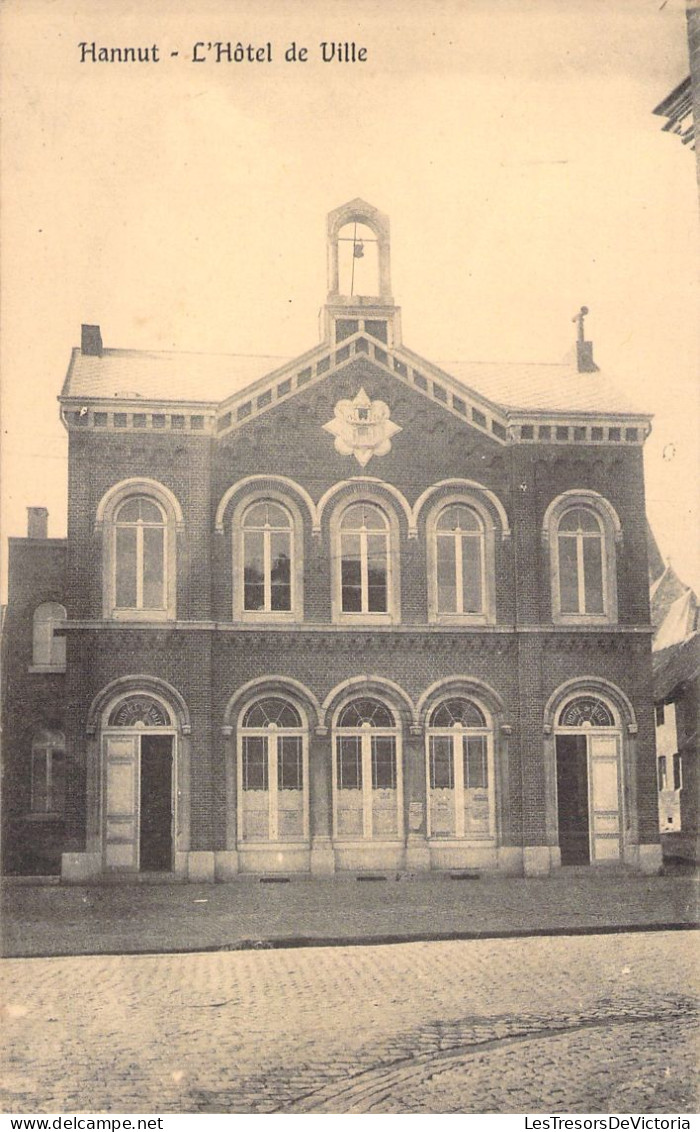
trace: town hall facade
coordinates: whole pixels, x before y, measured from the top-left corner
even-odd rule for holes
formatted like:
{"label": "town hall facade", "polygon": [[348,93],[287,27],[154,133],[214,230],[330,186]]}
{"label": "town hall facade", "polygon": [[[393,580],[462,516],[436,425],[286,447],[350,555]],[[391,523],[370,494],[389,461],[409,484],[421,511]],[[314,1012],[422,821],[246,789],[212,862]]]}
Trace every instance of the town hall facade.
{"label": "town hall facade", "polygon": [[537,875],[568,865],[621,866],[652,872],[660,868],[642,452],[650,420],[622,404],[595,364],[580,315],[576,361],[559,365],[433,365],[403,345],[399,311],[391,294],[389,223],[375,208],[358,199],[330,213],[327,228],[329,288],[321,343],[273,371],[265,359],[105,349],[99,327],[85,325],[59,400],[69,439],[68,535],[65,540],[46,539],[45,512],[31,508],[29,538],[10,540],[10,597],[4,629],[4,867],[9,872],[60,873],[64,881],[157,877],[225,881],[243,874],[271,875],[448,871]]}

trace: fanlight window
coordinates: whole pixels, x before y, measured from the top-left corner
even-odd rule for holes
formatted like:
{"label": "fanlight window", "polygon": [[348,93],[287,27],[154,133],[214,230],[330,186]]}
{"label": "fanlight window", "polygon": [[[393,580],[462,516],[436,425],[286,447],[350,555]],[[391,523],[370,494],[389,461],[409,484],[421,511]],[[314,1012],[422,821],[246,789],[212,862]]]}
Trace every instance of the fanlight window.
{"label": "fanlight window", "polygon": [[115,553],[114,557],[115,579],[115,605],[117,610],[164,610],[166,606],[165,577],[166,537],[166,520],[160,505],[148,497],[138,496],[127,500],[118,508],[115,518]]}
{"label": "fanlight window", "polygon": [[481,519],[471,508],[461,504],[454,504],[445,508],[438,518],[436,529],[437,604],[439,614],[480,614],[484,608],[484,534]]}
{"label": "fanlight window", "polygon": [[65,797],[65,742],[63,733],[49,730],[39,732],[32,741],[31,764],[31,809],[33,814],[50,814],[59,815],[63,813]]}
{"label": "fanlight window", "polygon": [[240,758],[239,838],[244,842],[267,841],[297,841],[308,836],[308,790],[306,780],[306,734],[301,716],[295,706],[281,697],[268,697],[253,704],[244,714],[241,721]]}
{"label": "fanlight window", "polygon": [[476,704],[466,698],[456,697],[440,703],[431,714],[428,727],[429,820],[431,837],[483,840],[493,839],[494,834],[494,803],[492,761],[492,732],[482,711]]}
{"label": "fanlight window", "polygon": [[390,540],[388,519],[378,506],[370,503],[358,503],[349,507],[342,516],[340,528],[341,580],[341,608],[343,613],[386,613],[388,609],[389,551]]}
{"label": "fanlight window", "polygon": [[559,521],[557,538],[559,566],[559,590],[560,610],[561,614],[603,614],[605,610],[604,589],[604,533],[600,517],[589,508],[577,506],[566,511]]}
{"label": "fanlight window", "polygon": [[585,696],[575,699],[566,705],[560,714],[559,725],[565,727],[580,727],[584,726],[599,727],[615,727],[615,721],[609,708],[604,702],[597,698],[589,696]]}
{"label": "fanlight window", "polygon": [[346,705],[340,712],[336,723],[334,780],[335,786],[335,815],[336,835],[342,839],[397,838],[401,830],[401,796],[400,763],[398,755],[399,730],[391,712],[382,702],[369,698],[360,698]]}
{"label": "fanlight window", "polygon": [[275,502],[261,501],[248,508],[243,519],[244,569],[244,610],[267,613],[291,611],[292,604],[292,520],[285,508]]}
{"label": "fanlight window", "polygon": [[165,727],[170,726],[171,722],[163,706],[158,701],[148,696],[141,695],[130,697],[119,704],[113,709],[108,718],[108,725],[112,727]]}

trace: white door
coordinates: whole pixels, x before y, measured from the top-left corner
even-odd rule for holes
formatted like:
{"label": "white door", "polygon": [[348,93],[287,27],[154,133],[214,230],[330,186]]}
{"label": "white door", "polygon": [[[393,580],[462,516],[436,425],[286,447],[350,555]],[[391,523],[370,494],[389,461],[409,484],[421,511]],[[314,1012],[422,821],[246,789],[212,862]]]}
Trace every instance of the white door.
{"label": "white door", "polygon": [[621,855],[621,800],[618,743],[618,736],[614,734],[589,735],[589,786],[591,823],[590,828],[591,860],[597,862],[619,860]]}
{"label": "white door", "polygon": [[104,760],[103,819],[104,866],[108,870],[136,871],[139,867],[138,838],[139,781],[138,735],[106,735],[103,740]]}

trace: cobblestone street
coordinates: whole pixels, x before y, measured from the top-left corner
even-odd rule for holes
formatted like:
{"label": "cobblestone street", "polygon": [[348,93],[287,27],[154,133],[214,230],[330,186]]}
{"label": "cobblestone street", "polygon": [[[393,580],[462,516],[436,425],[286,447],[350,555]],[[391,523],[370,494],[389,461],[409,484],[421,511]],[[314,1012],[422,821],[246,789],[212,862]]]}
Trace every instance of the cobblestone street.
{"label": "cobblestone street", "polygon": [[3,961],[4,1008],[1,1107],[4,1112],[422,1113],[543,1111],[554,1112],[690,1112],[696,1105],[695,935],[689,931],[601,936],[423,942],[392,945],[160,955],[11,959]]}

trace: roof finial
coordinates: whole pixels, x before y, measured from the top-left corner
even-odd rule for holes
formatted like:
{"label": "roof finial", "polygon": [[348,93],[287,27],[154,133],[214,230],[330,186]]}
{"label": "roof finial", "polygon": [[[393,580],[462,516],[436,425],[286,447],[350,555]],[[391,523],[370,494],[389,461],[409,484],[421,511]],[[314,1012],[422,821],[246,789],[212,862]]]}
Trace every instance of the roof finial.
{"label": "roof finial", "polygon": [[577,368],[580,373],[585,372],[589,373],[598,371],[598,367],[593,360],[593,345],[591,341],[585,340],[584,325],[584,321],[589,312],[589,308],[585,306],[581,306],[580,311],[572,318],[572,322],[578,323],[577,340]]}

